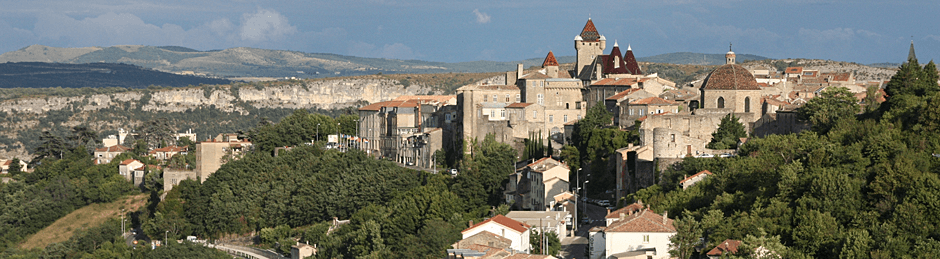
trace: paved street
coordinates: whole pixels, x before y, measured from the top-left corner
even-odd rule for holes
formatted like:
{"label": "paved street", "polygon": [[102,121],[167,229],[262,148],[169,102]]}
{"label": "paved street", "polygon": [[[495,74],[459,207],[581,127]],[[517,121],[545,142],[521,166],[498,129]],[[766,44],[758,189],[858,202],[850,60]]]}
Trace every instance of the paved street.
{"label": "paved street", "polygon": [[589,231],[592,227],[605,225],[604,218],[606,215],[606,209],[602,207],[591,204],[587,204],[587,216],[594,221],[590,224],[581,225],[576,233],[575,237],[566,237],[561,240],[562,247],[562,251],[560,254],[561,258],[588,258],[585,252],[588,246],[588,235]]}

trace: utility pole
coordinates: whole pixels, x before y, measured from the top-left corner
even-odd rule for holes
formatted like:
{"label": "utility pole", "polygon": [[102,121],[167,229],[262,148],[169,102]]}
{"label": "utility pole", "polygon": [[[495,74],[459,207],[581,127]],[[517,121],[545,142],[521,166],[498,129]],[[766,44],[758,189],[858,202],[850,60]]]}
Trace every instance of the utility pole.
{"label": "utility pole", "polygon": [[317,133],[316,137],[316,141],[319,142],[319,129],[320,123],[317,123],[317,127],[316,129]]}

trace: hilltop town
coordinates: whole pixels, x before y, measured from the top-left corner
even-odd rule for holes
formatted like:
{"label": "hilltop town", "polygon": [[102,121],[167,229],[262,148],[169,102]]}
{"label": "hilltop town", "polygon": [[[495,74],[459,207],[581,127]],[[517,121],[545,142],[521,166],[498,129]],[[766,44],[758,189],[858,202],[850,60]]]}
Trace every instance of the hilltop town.
{"label": "hilltop town", "polygon": [[[336,92],[335,101],[356,104],[355,113],[334,117],[308,113],[311,104],[291,99],[297,110],[279,122],[259,121],[258,126],[207,137],[191,131],[177,132],[159,118],[102,138],[77,125],[68,140],[45,131],[34,157],[0,159],[4,183],[48,184],[53,168],[68,168],[64,163],[80,164],[121,176],[108,178],[97,172],[71,184],[111,190],[99,198],[83,198],[81,204],[110,200],[136,189],[152,194],[150,211],[137,212],[136,233],[121,229],[122,239],[157,243],[172,231],[177,240],[225,239],[235,245],[198,241],[228,253],[264,258],[293,257],[406,257],[414,251],[447,258],[689,258],[692,254],[714,258],[737,254],[779,258],[793,255],[827,257],[829,250],[848,251],[849,236],[830,237],[820,242],[832,247],[801,242],[831,233],[796,233],[763,227],[814,222],[810,219],[763,222],[754,218],[799,206],[818,218],[846,225],[879,220],[876,214],[854,219],[851,212],[830,210],[837,202],[801,199],[803,193],[861,193],[860,182],[879,182],[883,177],[842,174],[812,178],[813,191],[798,186],[804,167],[823,171],[852,162],[869,161],[861,170],[905,151],[925,161],[938,153],[935,139],[924,138],[916,148],[897,148],[885,143],[862,148],[854,134],[866,127],[902,134],[892,123],[933,134],[937,130],[934,92],[940,88],[932,61],[917,78],[929,81],[924,88],[896,90],[899,82],[880,70],[845,69],[847,65],[822,65],[792,60],[739,63],[732,44],[724,62],[697,81],[677,83],[645,70],[629,44],[623,49],[616,38],[611,45],[590,18],[572,41],[577,54],[575,64],[561,64],[550,50],[539,67],[516,69],[461,85],[451,95],[419,85],[404,93],[375,93],[387,86]],[[936,212],[921,213],[915,200],[899,208],[878,204],[885,215],[904,209],[917,212],[916,220],[936,219]],[[251,89],[260,105],[278,105],[263,89]],[[898,72],[901,76],[917,61],[912,41],[907,61]],[[840,147],[815,147],[825,141],[855,148],[840,154]],[[745,219],[750,221],[738,231],[722,225]],[[193,91],[162,99],[200,99]],[[887,187],[893,205],[906,197]],[[870,240],[876,233],[855,226],[856,233]],[[921,169],[926,176],[937,172],[931,161]],[[259,240],[234,244],[242,233]],[[234,96],[217,93],[206,98],[234,100]],[[369,96],[370,103],[357,102],[353,95]],[[150,110],[196,108],[150,106]],[[230,106],[229,111],[247,113],[241,106]],[[890,122],[862,121],[885,116]],[[933,227],[922,236],[934,235],[939,228]],[[272,249],[271,255],[249,245]],[[888,249],[865,242],[866,248]],[[761,161],[774,168],[763,171]],[[846,191],[838,184],[855,185]]]}

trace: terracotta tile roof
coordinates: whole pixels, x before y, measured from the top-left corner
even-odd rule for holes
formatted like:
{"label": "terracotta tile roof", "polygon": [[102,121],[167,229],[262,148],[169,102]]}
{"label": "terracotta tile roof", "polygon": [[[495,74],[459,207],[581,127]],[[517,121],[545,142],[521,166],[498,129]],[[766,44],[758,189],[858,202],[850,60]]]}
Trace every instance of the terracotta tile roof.
{"label": "terracotta tile roof", "polygon": [[115,146],[100,148],[95,149],[95,152],[118,152],[122,153],[127,151],[131,149],[120,145],[115,145]]}
{"label": "terracotta tile roof", "polygon": [[850,73],[846,72],[842,72],[838,73],[823,73],[820,75],[827,78],[830,76],[833,78],[829,79],[830,82],[834,82],[838,81],[843,82],[848,81],[850,77]]}
{"label": "terracotta tile roof", "polygon": [[462,231],[461,233],[465,233],[472,229],[485,224],[491,222],[501,225],[521,233],[525,232],[530,226],[521,222],[512,219],[501,215],[497,215],[484,221],[474,225]]}
{"label": "terracotta tile roof", "polygon": [[547,55],[542,65],[542,67],[551,66],[559,66],[559,65],[552,51],[550,51]]}
{"label": "terracotta tile roof", "polygon": [[644,105],[673,105],[677,104],[675,101],[667,100],[657,97],[649,97],[642,99],[633,101],[629,104]]}
{"label": "terracotta tile roof", "polygon": [[637,202],[611,212],[606,215],[605,218],[610,219],[615,219],[619,218],[621,213],[622,213],[626,215],[632,215],[633,213],[644,209],[644,204],[643,206],[642,202]]}
{"label": "terracotta tile roof", "polygon": [[13,160],[5,160],[2,165],[4,166],[8,166],[11,165],[12,161]]}
{"label": "terracotta tile roof", "polygon": [[127,160],[123,160],[120,164],[121,165],[128,165],[133,162],[140,162],[134,159],[125,159]]}
{"label": "terracotta tile roof", "polygon": [[402,95],[392,100],[395,101],[414,101],[420,103],[430,103],[437,102],[444,103],[456,99],[456,95]]}
{"label": "terracotta tile roof", "polygon": [[560,203],[566,200],[572,200],[574,199],[574,195],[572,193],[568,192],[565,192],[554,196],[553,199],[557,202],[555,203]]}
{"label": "terracotta tile roof", "polygon": [[574,125],[580,120],[575,119],[577,120],[572,120],[568,122],[563,124],[564,125]]}
{"label": "terracotta tile roof", "polygon": [[801,67],[787,67],[785,71],[785,73],[790,74],[802,74],[803,68]]}
{"label": "terracotta tile roof", "polygon": [[593,86],[597,85],[598,86],[604,85],[621,86],[630,86],[637,85],[638,81],[634,78],[607,78],[600,80],[591,84]]}
{"label": "terracotta tile roof", "polygon": [[465,90],[514,90],[518,91],[519,90],[518,86],[514,85],[477,85],[473,84],[475,85],[469,85],[463,86],[457,89],[458,91]]}
{"label": "terracotta tile roof", "polygon": [[[501,258],[501,257],[509,254],[509,252],[503,249],[498,248],[484,245],[480,244],[469,244],[471,245],[466,245],[464,249],[472,250],[475,251],[480,252],[484,254],[481,258]],[[489,233],[484,231],[483,233]]]}
{"label": "terracotta tile roof", "polygon": [[580,36],[584,42],[594,42],[599,41],[600,36],[594,24],[591,19],[588,19],[588,20],[580,34]]}
{"label": "terracotta tile roof", "polygon": [[710,73],[705,79],[703,89],[706,90],[760,90],[760,89],[753,75],[744,68],[739,65],[733,64],[727,64],[719,67]]}
{"label": "terracotta tile roof", "polygon": [[771,105],[780,106],[789,105],[789,103],[787,102],[778,100],[774,98],[763,98],[764,103],[770,104]]}
{"label": "terracotta tile roof", "polygon": [[533,104],[531,103],[513,103],[511,104],[506,106],[506,108],[524,108],[529,106]]}
{"label": "terracotta tile roof", "polygon": [[145,169],[146,168],[158,170],[162,169],[162,167],[155,165],[145,165],[135,169],[133,170],[137,171],[141,171]]}
{"label": "terracotta tile roof", "polygon": [[155,149],[150,152],[152,154],[158,152],[178,152],[187,151],[188,147],[171,146],[167,146],[169,147],[159,148]]}
{"label": "terracotta tile roof", "polygon": [[615,221],[608,226],[605,230],[605,232],[668,232],[666,233],[676,232],[672,219],[665,218],[649,209],[644,209],[639,212],[625,217],[624,219]]}
{"label": "terracotta tile roof", "polygon": [[703,170],[703,171],[697,173],[691,176],[689,176],[685,178],[681,181],[679,183],[681,184],[700,175],[705,174],[709,175],[713,175],[714,174],[707,170]]}
{"label": "terracotta tile roof", "polygon": [[712,256],[719,256],[726,252],[733,254],[737,253],[738,249],[742,242],[738,240],[727,239],[723,242],[708,252],[707,255]]}
{"label": "terracotta tile roof", "polygon": [[362,107],[358,109],[361,111],[379,111],[384,106],[386,102],[376,102],[378,103],[373,103]]}

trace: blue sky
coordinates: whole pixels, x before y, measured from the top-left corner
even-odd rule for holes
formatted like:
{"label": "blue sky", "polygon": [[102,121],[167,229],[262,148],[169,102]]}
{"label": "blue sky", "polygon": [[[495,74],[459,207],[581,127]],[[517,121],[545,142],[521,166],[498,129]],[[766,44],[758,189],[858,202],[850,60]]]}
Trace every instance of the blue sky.
{"label": "blue sky", "polygon": [[78,47],[124,45],[181,46],[202,50],[251,47],[358,56],[452,62],[481,60],[510,61],[544,56],[550,50],[559,56],[574,55],[573,40],[590,17],[608,41],[608,50],[615,40],[622,46],[630,44],[638,57],[677,52],[725,53],[730,41],[738,54],[753,54],[776,58],[815,58],[864,63],[902,62],[906,57],[910,41],[914,40],[918,56],[922,63],[940,57],[940,0],[882,1],[801,0],[751,1],[726,0],[604,1],[518,1],[388,0],[307,1],[208,0],[202,1],[166,0],[90,1],[44,0],[24,1],[0,0],[0,52],[12,51],[34,44],[58,47]]}

